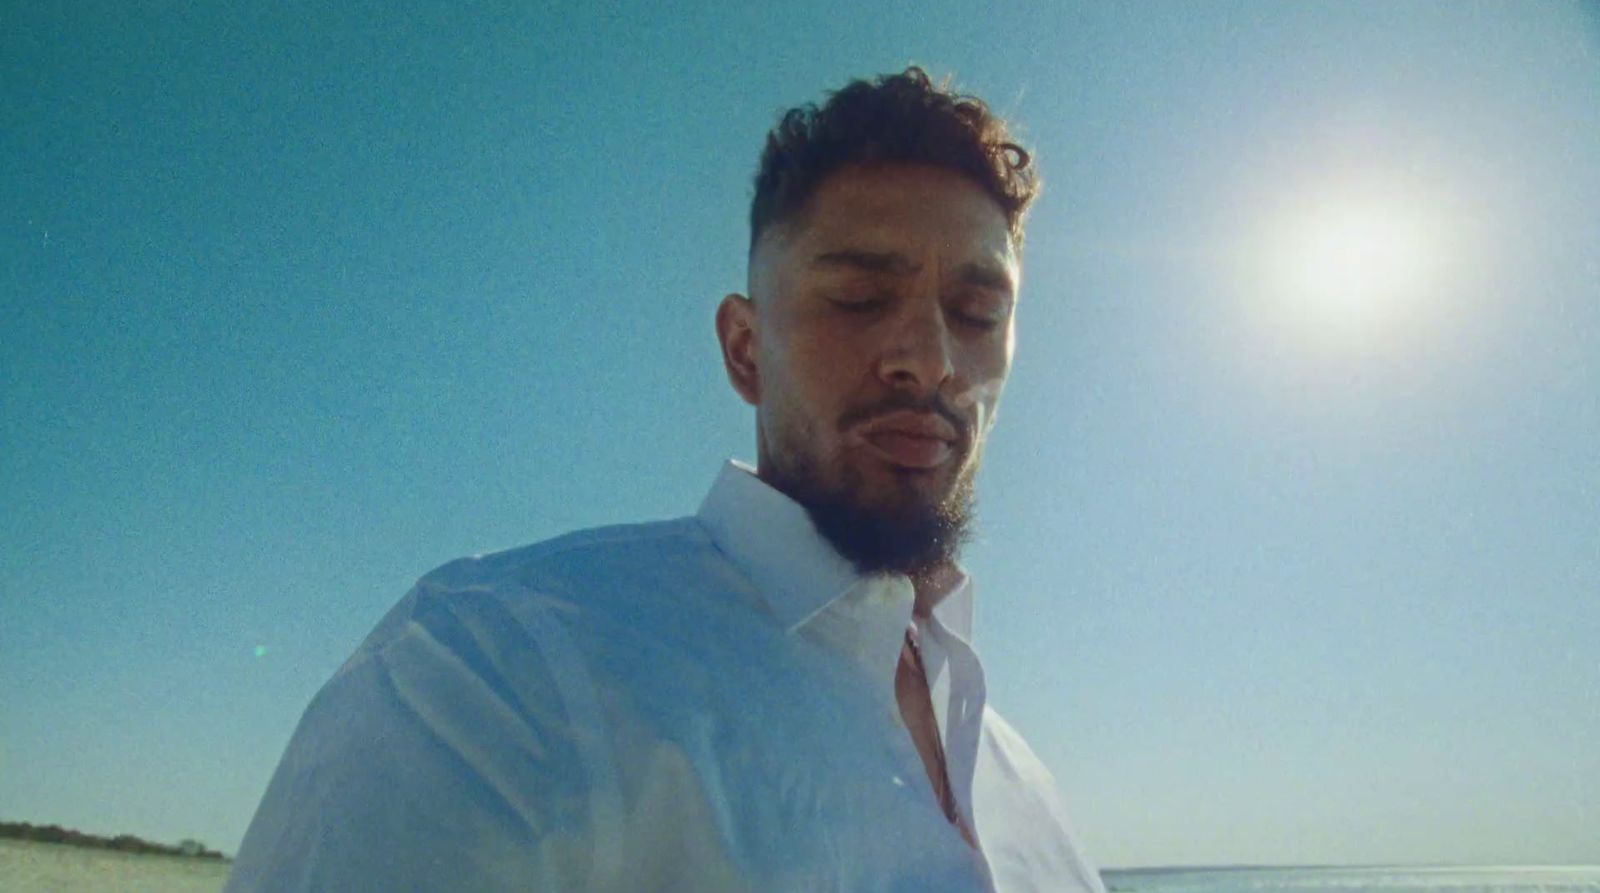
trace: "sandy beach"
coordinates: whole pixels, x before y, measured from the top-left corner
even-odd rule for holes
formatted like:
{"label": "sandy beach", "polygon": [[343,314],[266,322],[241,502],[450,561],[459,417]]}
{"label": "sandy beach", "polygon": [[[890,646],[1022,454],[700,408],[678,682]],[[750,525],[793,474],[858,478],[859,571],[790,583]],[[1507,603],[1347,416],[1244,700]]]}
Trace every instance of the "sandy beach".
{"label": "sandy beach", "polygon": [[219,893],[231,866],[224,862],[169,856],[133,854],[48,843],[8,840],[0,840],[0,889],[9,893]]}

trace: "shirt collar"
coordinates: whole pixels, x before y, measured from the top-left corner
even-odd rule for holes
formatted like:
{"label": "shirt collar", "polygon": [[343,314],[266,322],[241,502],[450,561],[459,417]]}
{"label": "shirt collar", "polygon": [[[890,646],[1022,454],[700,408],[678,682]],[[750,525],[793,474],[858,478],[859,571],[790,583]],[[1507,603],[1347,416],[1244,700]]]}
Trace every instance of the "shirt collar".
{"label": "shirt collar", "polygon": [[957,562],[953,567],[934,582],[936,597],[931,614],[944,628],[970,643],[974,624],[974,599],[972,579]]}
{"label": "shirt collar", "polygon": [[[727,460],[696,515],[720,550],[750,578],[776,618],[790,633],[800,630],[853,589],[868,583],[816,530],[804,507],[760,479],[752,467],[737,460]],[[943,593],[933,607],[933,615],[945,628],[970,642],[974,609],[972,579],[957,565],[938,584]],[[899,575],[897,586],[909,590],[909,580]]]}

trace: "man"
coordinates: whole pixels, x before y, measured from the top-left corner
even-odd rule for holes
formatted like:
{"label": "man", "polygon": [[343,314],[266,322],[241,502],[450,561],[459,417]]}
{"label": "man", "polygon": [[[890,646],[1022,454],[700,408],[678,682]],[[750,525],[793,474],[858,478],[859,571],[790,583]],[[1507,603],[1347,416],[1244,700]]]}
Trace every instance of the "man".
{"label": "man", "polygon": [[1049,772],[986,702],[982,671],[971,644],[973,586],[956,561],[969,529],[975,474],[1012,359],[1023,216],[1036,188],[1028,158],[980,101],[948,94],[917,69],[839,90],[824,107],[791,110],[767,139],[752,204],[748,294],[726,296],[715,320],[729,382],[756,411],[757,468],[728,463],[695,517],[586,531],[514,551],[455,562],[424,576],[312,702],[269,787],[236,861],[228,890],[549,891],[1103,891],[1072,840]]}

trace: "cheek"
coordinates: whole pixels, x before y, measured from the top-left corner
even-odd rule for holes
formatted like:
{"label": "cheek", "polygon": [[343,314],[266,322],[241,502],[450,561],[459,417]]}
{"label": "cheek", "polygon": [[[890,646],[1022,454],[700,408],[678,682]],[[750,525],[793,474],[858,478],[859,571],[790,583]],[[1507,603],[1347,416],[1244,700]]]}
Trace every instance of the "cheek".
{"label": "cheek", "polygon": [[1011,364],[1011,343],[1008,337],[1005,341],[976,346],[968,355],[963,379],[967,384],[953,399],[960,408],[977,407],[990,415],[998,400],[1008,377]]}
{"label": "cheek", "polygon": [[768,356],[768,366],[763,378],[763,401],[769,432],[793,447],[796,440],[806,441],[814,451],[819,440],[836,433],[839,417],[846,408],[844,398],[848,392],[846,375],[838,351],[819,339],[791,338]]}
{"label": "cheek", "polygon": [[836,409],[859,376],[859,351],[848,333],[816,331],[802,333],[787,346],[786,370],[791,388],[815,411]]}
{"label": "cheek", "polygon": [[973,428],[973,437],[980,442],[987,436],[994,422],[999,396],[999,387],[979,384],[970,389],[956,403],[958,411],[968,412]]}

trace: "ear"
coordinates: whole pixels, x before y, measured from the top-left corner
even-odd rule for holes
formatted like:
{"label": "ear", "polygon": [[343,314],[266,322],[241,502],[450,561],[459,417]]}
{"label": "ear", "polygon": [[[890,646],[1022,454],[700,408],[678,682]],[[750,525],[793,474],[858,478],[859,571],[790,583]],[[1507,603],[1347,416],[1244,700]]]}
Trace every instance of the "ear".
{"label": "ear", "polygon": [[756,309],[752,300],[734,292],[725,296],[716,312],[716,328],[726,371],[731,385],[744,401],[753,406],[760,404],[760,387],[759,372],[756,359],[757,349]]}

